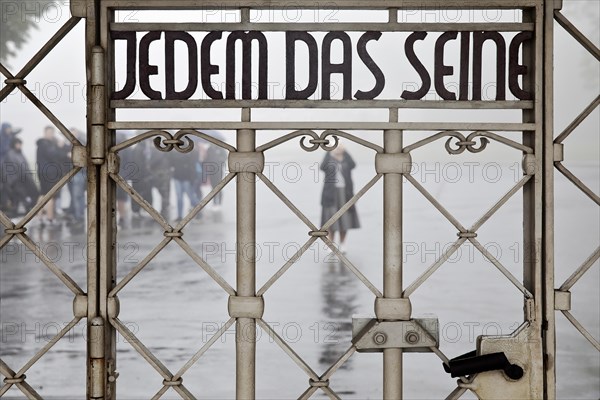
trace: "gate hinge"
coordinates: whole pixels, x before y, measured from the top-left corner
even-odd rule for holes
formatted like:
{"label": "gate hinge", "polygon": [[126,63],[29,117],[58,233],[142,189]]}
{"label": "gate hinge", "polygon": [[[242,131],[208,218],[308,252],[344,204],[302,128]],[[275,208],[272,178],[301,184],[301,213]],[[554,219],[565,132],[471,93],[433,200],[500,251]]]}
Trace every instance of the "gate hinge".
{"label": "gate hinge", "polygon": [[531,322],[535,321],[535,303],[534,299],[529,298],[525,300],[525,304],[524,306],[526,321]]}
{"label": "gate hinge", "polygon": [[92,49],[90,79],[91,86],[90,95],[91,117],[90,156],[92,163],[98,165],[103,164],[105,156],[106,148],[105,137],[106,139],[106,114],[105,81],[105,54],[104,49],[100,46],[94,46]]}
{"label": "gate hinge", "polygon": [[379,321],[376,319],[368,317],[353,317],[352,322],[352,343],[355,345],[358,352],[380,352],[387,348],[402,348],[404,352],[430,352],[432,347],[438,347],[439,343],[439,325],[437,317],[429,315],[423,317],[402,321]]}

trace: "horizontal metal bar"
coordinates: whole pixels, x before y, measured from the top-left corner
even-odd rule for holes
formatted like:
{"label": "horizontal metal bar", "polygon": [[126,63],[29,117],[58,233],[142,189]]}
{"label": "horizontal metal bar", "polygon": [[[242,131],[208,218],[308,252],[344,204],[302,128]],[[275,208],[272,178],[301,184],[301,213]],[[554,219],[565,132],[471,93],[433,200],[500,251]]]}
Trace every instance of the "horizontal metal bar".
{"label": "horizontal metal bar", "polygon": [[[367,4],[364,0],[339,0],[330,3],[311,0],[294,0],[293,7],[300,9],[353,9],[364,10],[365,8],[386,10],[390,8],[407,9],[504,9],[516,9],[540,5],[540,0],[437,0],[433,1],[415,0],[369,0]],[[283,9],[291,5],[284,1],[278,2],[271,0],[220,0],[213,3],[195,0],[170,0],[167,5],[164,0],[103,0],[101,5],[108,8],[131,9],[170,9],[190,10],[194,9],[203,10],[238,9],[242,7],[248,7],[252,9]]]}
{"label": "horizontal metal bar", "polygon": [[379,108],[383,109],[390,108],[415,109],[476,109],[533,109],[534,101],[457,101],[449,100],[445,101],[429,100],[387,100],[383,99],[365,100],[286,100],[282,99],[252,100],[224,100],[202,99],[180,100],[142,100],[132,99],[130,100],[112,100],[110,104],[111,108],[143,109],[148,108],[228,108],[280,108],[333,109],[346,108],[351,109],[362,108],[366,109]]}
{"label": "horizontal metal bar", "polygon": [[298,22],[278,23],[274,22],[268,23],[201,23],[192,22],[188,23],[110,23],[110,31],[135,31],[139,32],[152,31],[197,31],[201,32],[220,31],[250,31],[273,32],[298,31],[307,32],[327,32],[334,31],[357,32],[373,31],[390,32],[413,32],[418,31],[435,32],[458,31],[479,31],[510,32],[533,31],[534,27],[533,23],[422,23],[389,22],[383,23],[347,23],[343,22],[329,23],[306,23]]}
{"label": "horizontal metal bar", "polygon": [[600,257],[600,245],[580,266],[562,285],[559,290],[564,291],[569,291],[572,287],[587,271]]}
{"label": "horizontal metal bar", "polygon": [[472,122],[358,122],[347,121],[333,122],[306,121],[298,122],[263,122],[203,121],[112,121],[108,123],[108,129],[119,130],[164,129],[195,129],[228,130],[249,129],[262,130],[315,129],[320,130],[333,129],[373,131],[379,131],[388,129],[424,131],[433,130],[471,130],[515,132],[534,131],[536,127],[536,123],[494,123]]}

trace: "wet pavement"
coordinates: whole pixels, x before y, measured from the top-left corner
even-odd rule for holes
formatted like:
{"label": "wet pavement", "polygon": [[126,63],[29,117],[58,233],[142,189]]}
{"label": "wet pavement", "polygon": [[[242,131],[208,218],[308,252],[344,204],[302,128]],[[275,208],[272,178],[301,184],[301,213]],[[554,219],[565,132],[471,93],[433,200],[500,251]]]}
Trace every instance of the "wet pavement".
{"label": "wet pavement", "polygon": [[[174,373],[227,321],[227,294],[173,241],[122,290],[120,320]],[[319,375],[350,347],[352,315],[373,313],[374,295],[322,245],[315,244],[265,293],[265,319]],[[522,320],[522,297],[519,291],[473,248],[465,245],[459,255],[445,264],[412,296],[413,316],[431,312],[440,318],[440,347],[450,358],[474,349],[477,334],[510,334]],[[72,319],[72,295],[36,257],[13,239],[2,251],[0,272],[1,358],[16,371]],[[259,182],[257,221],[257,288],[263,285],[308,238],[308,228]],[[599,240],[597,210],[565,182],[557,179],[557,280],[563,281],[594,249]],[[405,194],[405,287],[424,271],[456,236],[453,227],[407,183]],[[28,382],[46,398],[83,398],[85,393],[85,325],[82,321],[26,373]],[[235,288],[235,210],[235,182],[224,190],[224,204],[219,210],[209,205],[200,220],[194,220],[184,231],[184,239]],[[592,347],[561,315],[557,315],[559,394],[560,398],[598,399],[600,392],[600,360]],[[350,232],[346,246],[347,256],[376,286],[382,290],[381,181],[357,203],[362,229]],[[185,386],[199,398],[235,398],[235,339],[233,327],[183,376]],[[283,352],[266,332],[259,331],[257,350],[257,397],[268,399],[297,398],[308,386],[308,376]],[[521,197],[517,195],[481,228],[478,238],[521,280]],[[465,225],[474,221],[515,181],[506,173],[500,182],[484,184],[480,192],[473,193],[472,186],[444,182],[423,184]],[[356,352],[331,378],[331,388],[344,398],[354,399],[381,398],[382,355]],[[36,243],[85,290],[85,236],[64,226],[50,230],[32,226],[28,232]],[[440,360],[431,353],[404,355],[404,394],[409,399],[444,398],[455,386],[455,381],[444,372]],[[119,334],[117,356],[118,396],[125,399],[148,399],[161,388],[162,378]],[[138,264],[164,237],[157,223],[134,223],[132,228],[118,231],[118,280]],[[573,313],[595,337],[599,337],[599,275],[597,265],[573,289]],[[308,172],[302,180],[274,181],[317,224],[320,217],[319,197],[321,184],[315,185]],[[372,177],[373,170],[359,166],[354,175],[357,190]],[[588,166],[577,170],[593,181],[598,171]],[[180,398],[170,390],[164,398]],[[13,387],[6,395],[20,397]],[[321,392],[314,398],[326,398]]]}

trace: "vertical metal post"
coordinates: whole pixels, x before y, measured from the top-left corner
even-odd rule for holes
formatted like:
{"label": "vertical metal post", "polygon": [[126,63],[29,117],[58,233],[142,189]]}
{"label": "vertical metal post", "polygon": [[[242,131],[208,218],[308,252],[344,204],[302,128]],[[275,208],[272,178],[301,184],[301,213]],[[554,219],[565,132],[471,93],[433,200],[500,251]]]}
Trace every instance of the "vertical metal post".
{"label": "vertical metal post", "polygon": [[[236,199],[237,241],[236,245],[237,275],[237,296],[256,296],[255,254],[256,202],[256,192],[255,173],[249,172],[239,172],[236,178]],[[256,342],[256,321],[252,318],[238,318],[236,322],[236,399],[255,399],[255,364]],[[254,152],[256,135],[255,130],[247,129],[239,129],[237,133],[237,152]],[[242,109],[242,121],[250,121],[250,109]]]}
{"label": "vertical metal post", "polygon": [[543,3],[545,7],[544,14],[544,100],[543,104],[544,122],[544,157],[543,161],[544,193],[543,203],[544,207],[543,225],[545,237],[543,255],[544,303],[544,313],[543,317],[545,321],[543,325],[544,353],[544,388],[545,398],[552,399],[556,398],[555,354],[556,349],[555,334],[554,273],[554,144],[554,111],[553,87],[554,35],[554,11],[557,6],[556,0],[547,0]]}
{"label": "vertical metal post", "polygon": [[[402,298],[402,282],[402,174],[385,173],[383,179],[383,261],[384,265],[383,294],[385,298]],[[383,350],[383,399],[401,399],[403,382],[402,373],[402,366],[403,358],[402,349],[391,348]],[[398,153],[402,151],[402,130],[385,130],[384,135],[384,153]],[[397,122],[397,110],[390,110],[390,122]]]}
{"label": "vertical metal post", "polygon": [[542,172],[543,148],[543,83],[544,47],[543,43],[544,21],[543,17],[544,13],[543,3],[523,11],[523,22],[533,22],[535,27],[534,42],[525,43],[523,49],[523,61],[533,73],[526,76],[523,80],[524,89],[533,92],[535,101],[533,110],[524,110],[522,118],[523,122],[535,124],[535,130],[523,132],[523,144],[534,149],[535,161],[535,176],[523,186],[523,284],[533,295],[533,302],[525,300],[525,319],[530,323],[534,338],[528,343],[532,355],[531,366],[532,376],[530,384],[533,390],[538,393],[543,393],[544,375],[542,336],[542,323],[543,319],[542,308],[543,303],[542,262],[542,249],[544,234],[542,229],[543,201],[543,176]]}

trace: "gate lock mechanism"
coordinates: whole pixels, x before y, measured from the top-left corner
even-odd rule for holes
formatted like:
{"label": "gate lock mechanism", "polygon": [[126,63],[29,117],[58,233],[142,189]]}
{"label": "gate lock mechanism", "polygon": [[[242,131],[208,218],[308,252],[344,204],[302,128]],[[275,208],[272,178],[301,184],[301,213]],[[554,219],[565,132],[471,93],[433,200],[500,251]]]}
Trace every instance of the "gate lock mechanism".
{"label": "gate lock mechanism", "polygon": [[450,360],[448,363],[443,363],[444,370],[448,373],[450,373],[453,378],[461,376],[465,376],[489,371],[502,370],[511,380],[518,380],[522,378],[524,373],[523,368],[516,364],[511,364],[503,352],[499,352],[481,355],[478,355],[476,350]]}
{"label": "gate lock mechanism", "polygon": [[528,322],[524,323],[512,333],[507,335],[483,335],[478,337],[476,350],[453,359],[443,365],[446,372],[450,373],[451,377],[461,377],[458,381],[458,386],[470,390],[476,394],[479,399],[489,400],[504,399],[530,399],[544,397],[540,390],[543,385],[543,360],[541,344],[541,336],[538,328]]}

